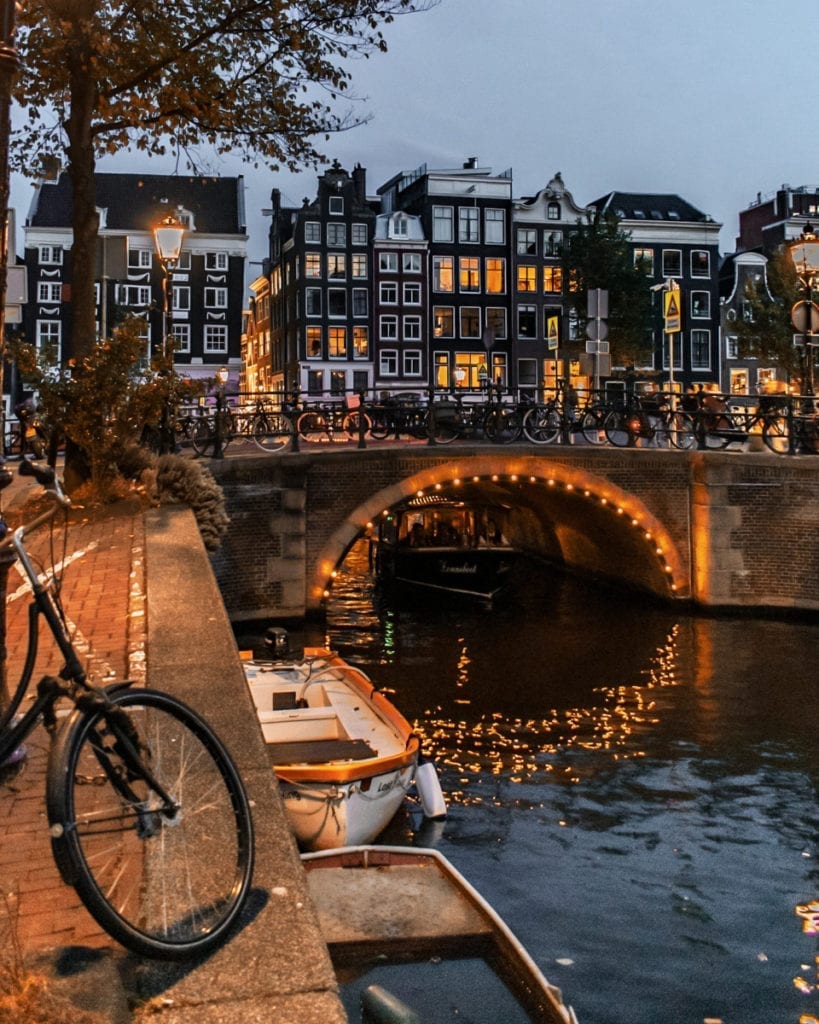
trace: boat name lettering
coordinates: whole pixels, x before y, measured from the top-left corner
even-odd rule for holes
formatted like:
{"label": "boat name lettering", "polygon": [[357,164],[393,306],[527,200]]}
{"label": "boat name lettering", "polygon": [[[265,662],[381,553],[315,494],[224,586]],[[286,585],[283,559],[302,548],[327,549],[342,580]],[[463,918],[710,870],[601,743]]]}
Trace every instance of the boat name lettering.
{"label": "boat name lettering", "polygon": [[439,568],[442,573],[453,574],[476,575],[478,570],[476,563],[466,564],[453,564],[442,560],[439,564]]}

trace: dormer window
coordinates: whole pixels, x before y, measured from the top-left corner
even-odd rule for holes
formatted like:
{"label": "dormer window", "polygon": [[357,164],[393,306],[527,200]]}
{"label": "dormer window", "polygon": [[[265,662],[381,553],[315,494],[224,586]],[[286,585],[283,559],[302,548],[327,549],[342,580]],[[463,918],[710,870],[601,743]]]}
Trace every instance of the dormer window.
{"label": "dormer window", "polygon": [[561,215],[561,210],[560,203],[556,202],[549,202],[547,209],[547,220],[559,220]]}
{"label": "dormer window", "polygon": [[344,211],[344,201],[342,196],[329,196],[329,213],[332,215],[343,215]]}
{"label": "dormer window", "polygon": [[407,237],[408,233],[408,219],[406,215],[399,213],[394,216],[392,224],[393,228],[392,235],[395,237]]}

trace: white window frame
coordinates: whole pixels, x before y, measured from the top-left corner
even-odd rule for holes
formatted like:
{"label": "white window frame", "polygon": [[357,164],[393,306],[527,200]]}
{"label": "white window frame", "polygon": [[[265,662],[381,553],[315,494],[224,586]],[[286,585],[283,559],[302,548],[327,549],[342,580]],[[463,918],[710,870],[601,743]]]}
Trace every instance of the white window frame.
{"label": "white window frame", "polygon": [[326,227],[326,232],[327,246],[335,248],[345,248],[347,243],[346,223],[342,222],[336,223],[328,223]]}
{"label": "white window frame", "polygon": [[[709,291],[698,289],[692,289],[690,293],[690,314],[693,319],[710,319],[711,313],[711,295]],[[705,311],[695,312],[696,305],[695,296],[704,297],[704,307]]]}
{"label": "white window frame", "polygon": [[[698,328],[690,331],[690,346],[691,366],[692,370],[705,370],[711,368],[711,330]],[[704,336],[705,348],[707,359],[705,362],[695,362],[695,335]]]}
{"label": "white window frame", "polygon": [[351,277],[355,280],[366,280],[368,277],[368,258],[366,253],[353,253],[351,256]]}
{"label": "white window frame", "polygon": [[505,211],[501,208],[493,208],[489,207],[484,209],[484,244],[499,245],[505,244],[506,238],[506,224]]}
{"label": "white window frame", "polygon": [[226,354],[228,351],[228,330],[227,325],[210,324],[206,324],[203,329],[203,352],[205,355],[212,354]]}
{"label": "white window frame", "polygon": [[311,286],[305,288],[305,315],[308,317],[320,317],[322,314],[322,287]]}
{"label": "white window frame", "polygon": [[[347,288],[328,288],[327,299],[327,315],[329,319],[346,318],[348,305],[347,300]],[[339,296],[343,297],[343,311],[339,312],[333,312],[332,308],[334,304],[333,300],[339,298]]]}
{"label": "white window frame", "polygon": [[147,285],[120,284],[119,289],[119,301],[121,305],[140,308],[145,308],[151,305],[151,288]]}
{"label": "white window frame", "polygon": [[330,196],[328,205],[329,213],[334,216],[339,215],[343,215],[344,211],[344,199],[340,196]]}
{"label": "white window frame", "polygon": [[537,228],[519,227],[516,230],[516,251],[517,255],[530,256],[537,256]]}
{"label": "white window frame", "polygon": [[379,317],[379,338],[383,341],[398,341],[398,316],[394,314],[386,314]]}
{"label": "white window frame", "polygon": [[[690,267],[690,276],[695,279],[701,279],[710,278],[710,251],[701,249],[691,250],[689,257]],[[696,255],[703,255],[705,258],[705,271],[695,270],[694,261]]]}
{"label": "white window frame", "polygon": [[178,322],[171,325],[170,334],[174,341],[174,352],[182,354],[189,354],[191,350],[190,339],[190,324],[186,322]]}
{"label": "white window frame", "polygon": [[128,249],[127,263],[129,270],[141,270],[152,269],[153,253],[150,249],[133,247]]}
{"label": "white window frame", "polygon": [[462,244],[480,244],[480,216],[478,206],[460,206],[458,209],[458,241]]}
{"label": "white window frame", "polygon": [[394,349],[382,349],[379,353],[379,375],[385,377],[398,377],[398,351]]}
{"label": "white window frame", "polygon": [[409,316],[405,315],[403,318],[403,324],[402,328],[404,341],[421,341],[422,337],[421,316]]}
{"label": "white window frame", "polygon": [[422,266],[421,253],[417,252],[403,252],[402,266],[405,273],[416,273],[420,274],[422,271]]}
{"label": "white window frame", "polygon": [[228,252],[223,251],[208,251],[205,255],[205,269],[209,271],[222,272],[227,272],[229,264]]}
{"label": "white window frame", "polygon": [[422,303],[422,291],[420,282],[404,282],[403,287],[403,304],[411,306],[420,306]]}
{"label": "white window frame", "polygon": [[367,223],[355,222],[351,224],[351,245],[366,245],[368,242],[368,238]]}
{"label": "white window frame", "polygon": [[204,288],[204,307],[207,309],[226,309],[228,306],[228,289],[224,287],[208,286]]}
{"label": "white window frame", "polygon": [[381,281],[379,287],[379,302],[383,305],[398,305],[398,285],[397,281]]}
{"label": "white window frame", "polygon": [[[683,275],[683,269],[682,250],[678,249],[663,249],[661,254],[662,264],[662,274],[663,278],[681,278]],[[673,256],[671,255],[676,254],[678,266],[677,272],[671,272],[667,266],[667,258]]]}
{"label": "white window frame", "polygon": [[43,265],[63,265],[63,250],[62,246],[42,245],[39,248],[39,263]]}
{"label": "white window frame", "polygon": [[171,302],[170,307],[172,312],[183,311],[187,312],[191,310],[190,291],[190,286],[173,284],[171,290]]}
{"label": "white window frame", "polygon": [[43,320],[37,319],[35,327],[35,347],[39,352],[45,347],[51,347],[59,360],[61,356],[61,348],[62,326],[61,321],[57,320]]}
{"label": "white window frame", "polygon": [[408,349],[403,352],[403,376],[408,377],[420,377],[422,370],[422,354],[420,349]]}
{"label": "white window frame", "polygon": [[62,283],[59,281],[39,281],[37,284],[37,300],[39,304],[46,305],[56,305],[61,303],[62,295]]}
{"label": "white window frame", "polygon": [[446,206],[434,205],[432,214],[433,220],[433,241],[450,243],[454,242],[454,210],[452,206]]}
{"label": "white window frame", "polygon": [[352,288],[352,314],[354,318],[363,317],[367,317],[369,312],[369,289],[365,288]]}
{"label": "white window frame", "polygon": [[305,221],[304,226],[304,238],[305,244],[321,244],[321,222],[317,221]]}
{"label": "white window frame", "polygon": [[379,269],[381,273],[398,273],[398,260],[396,252],[379,252]]}

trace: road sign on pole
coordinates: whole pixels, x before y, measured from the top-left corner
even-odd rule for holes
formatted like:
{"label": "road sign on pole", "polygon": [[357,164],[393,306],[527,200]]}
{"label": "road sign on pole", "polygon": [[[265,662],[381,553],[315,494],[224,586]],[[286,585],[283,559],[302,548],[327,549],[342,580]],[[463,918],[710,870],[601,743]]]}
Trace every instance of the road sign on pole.
{"label": "road sign on pole", "polygon": [[671,333],[681,332],[681,292],[679,286],[676,285],[667,289],[663,294],[664,304],[663,302],[665,325],[665,333]]}

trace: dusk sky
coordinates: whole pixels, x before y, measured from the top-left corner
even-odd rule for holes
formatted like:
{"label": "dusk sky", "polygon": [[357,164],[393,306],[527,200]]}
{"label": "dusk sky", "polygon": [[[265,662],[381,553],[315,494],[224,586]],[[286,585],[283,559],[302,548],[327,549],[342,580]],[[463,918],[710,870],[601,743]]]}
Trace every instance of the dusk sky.
{"label": "dusk sky", "polygon": [[[814,106],[811,44],[819,28],[817,0],[692,0],[675,6],[644,0],[443,0],[432,11],[400,17],[385,30],[390,52],[355,64],[353,88],[373,117],[369,124],[331,139],[323,150],[349,170],[357,161],[366,168],[369,194],[395,173],[426,163],[432,168],[458,167],[471,155],[496,173],[512,167],[514,196],[534,195],[558,170],[577,203],[586,204],[612,190],[676,193],[722,224],[721,250],[733,250],[739,210],[783,185],[819,185],[819,137]],[[316,171],[296,175],[257,170],[230,159],[212,159],[207,172],[246,176],[251,259],[265,255],[268,220],[262,216],[272,187],[280,188],[289,206],[316,195]],[[174,162],[136,155],[101,160],[98,170],[173,174]],[[32,196],[31,185],[14,179],[12,197],[21,224]]]}

